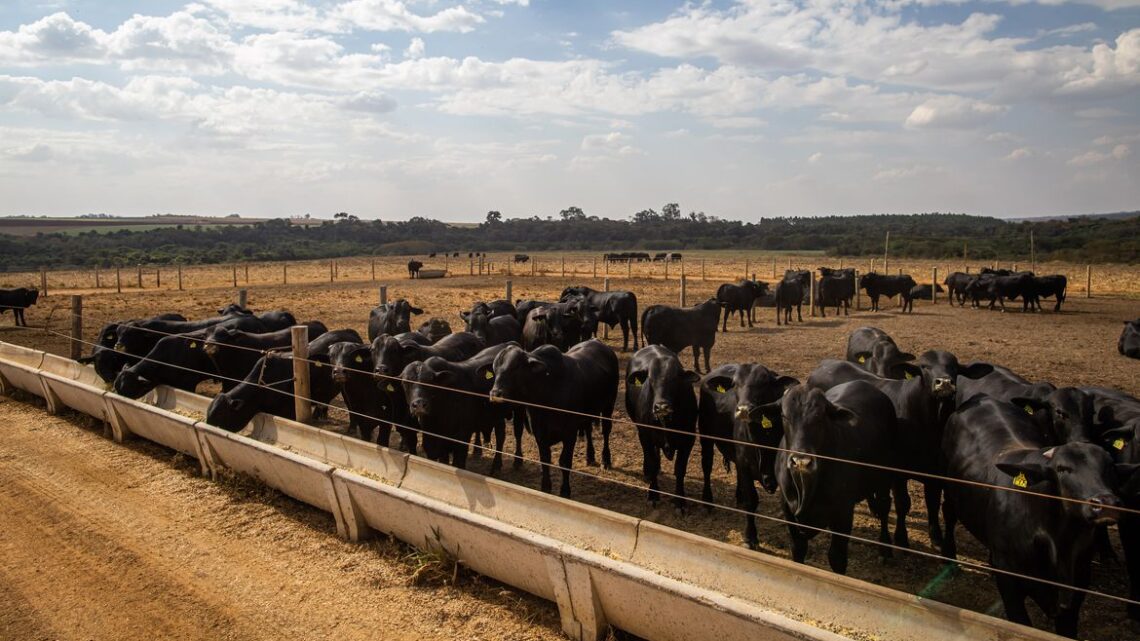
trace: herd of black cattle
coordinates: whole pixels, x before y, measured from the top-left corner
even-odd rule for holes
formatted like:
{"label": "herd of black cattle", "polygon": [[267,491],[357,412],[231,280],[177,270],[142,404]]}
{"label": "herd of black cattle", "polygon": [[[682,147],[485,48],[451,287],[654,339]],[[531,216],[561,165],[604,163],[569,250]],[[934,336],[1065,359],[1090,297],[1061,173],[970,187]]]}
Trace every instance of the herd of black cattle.
{"label": "herd of black cattle", "polygon": [[[809,540],[820,531],[832,531],[827,560],[834,571],[844,573],[855,505],[865,500],[878,521],[884,557],[896,546],[908,547],[909,478],[923,485],[931,541],[950,559],[956,558],[955,526],[959,520],[988,549],[1007,616],[1028,624],[1025,600],[1031,597],[1053,618],[1056,631],[1074,637],[1084,593],[1033,581],[1032,576],[1084,588],[1090,584],[1093,553],[1111,554],[1107,525],[1118,524],[1134,601],[1140,595],[1140,487],[1140,399],[1106,388],[1062,388],[1025,379],[998,364],[962,363],[945,350],[908,355],[883,331],[864,326],[850,334],[845,360],[825,359],[803,382],[754,363],[709,366],[709,351],[732,312],[751,323],[754,308],[769,294],[760,282],[721,285],[716,297],[689,308],[653,305],[640,312],[633,292],[568,287],[557,301],[479,301],[460,313],[467,330],[453,333],[448,323],[436,317],[413,331],[412,316],[425,313],[403,298],[370,310],[367,341],[351,328],[331,331],[318,321],[308,321],[311,397],[319,413],[339,394],[350,413],[350,432],[387,446],[394,428],[404,450],[464,468],[472,440],[474,456],[493,448],[492,474],[501,471],[507,420],[513,421],[516,466],[521,464],[523,434],[532,434],[542,459],[541,490],[551,492],[552,446],[560,445],[561,496],[569,496],[572,459],[577,440],[584,434],[588,464],[596,464],[593,426],[601,423],[601,465],[611,467],[609,438],[622,375],[616,351],[594,338],[601,323],[623,329],[622,351],[635,350],[624,371],[624,404],[639,437],[650,502],[670,496],[679,510],[686,502],[684,482],[689,456],[699,440],[704,503],[712,505],[711,473],[717,450],[736,473],[735,503],[751,513],[760,505],[756,485],[779,496],[795,561],[804,561]],[[231,304],[215,317],[190,322],[178,313],[113,323],[102,329],[91,355],[84,358],[120,394],[137,399],[161,383],[189,391],[211,378],[223,386],[207,410],[206,421],[225,430],[241,430],[259,411],[293,418],[292,314],[280,310],[259,315]],[[1023,297],[1026,310],[1045,295],[1064,301],[1064,278],[988,272],[965,280],[952,275],[945,282],[956,301]],[[840,306],[854,294],[854,272],[825,269],[817,290],[820,306]],[[881,296],[917,297],[910,277],[867,274],[859,280],[876,309]],[[807,272],[790,271],[776,286],[771,303],[786,313],[803,302]],[[663,456],[673,462],[674,490],[666,493],[657,484]],[[745,539],[750,548],[759,545],[754,516],[745,517]],[[677,354],[693,347],[695,372],[685,369]],[[5,290],[0,301],[12,309],[18,294]],[[893,502],[896,515],[893,536],[887,519]],[[1140,620],[1140,606],[1130,605],[1129,615]]]}

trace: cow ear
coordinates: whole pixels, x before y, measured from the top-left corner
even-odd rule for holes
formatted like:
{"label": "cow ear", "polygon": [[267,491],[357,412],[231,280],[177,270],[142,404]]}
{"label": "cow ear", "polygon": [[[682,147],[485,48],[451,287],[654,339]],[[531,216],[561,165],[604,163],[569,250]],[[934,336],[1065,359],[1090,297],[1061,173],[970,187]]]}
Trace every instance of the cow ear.
{"label": "cow ear", "polygon": [[434,382],[445,385],[454,382],[455,378],[455,374],[449,370],[442,370],[434,372]]}
{"label": "cow ear", "polygon": [[411,314],[415,315],[419,315],[424,313],[424,312],[421,308],[415,307],[410,307],[409,310]]}
{"label": "cow ear", "polygon": [[776,379],[776,384],[782,388],[784,393],[788,389],[796,385],[801,384],[799,380],[793,377],[787,376],[781,376]]}
{"label": "cow ear", "polygon": [[1036,399],[1024,397],[1015,397],[1010,399],[1010,402],[1019,408],[1027,414],[1033,416],[1039,411],[1048,409],[1049,405],[1046,403]]}
{"label": "cow ear", "polygon": [[[1140,464],[1126,464],[1120,463],[1115,465],[1115,470],[1118,482],[1122,490],[1124,490],[1123,486],[1131,479],[1140,478],[1136,474],[1140,469]],[[1135,491],[1121,491],[1120,496],[1130,496],[1135,494]]]}
{"label": "cow ear", "polygon": [[922,368],[909,363],[901,363],[895,366],[895,368],[899,375],[905,380],[922,377]]}
{"label": "cow ear", "polygon": [[782,430],[782,404],[780,400],[753,407],[748,415],[750,423],[749,430],[755,440],[759,441],[762,434],[768,434],[772,430],[778,428]]}
{"label": "cow ear", "polygon": [[467,321],[471,314],[471,311],[462,310],[459,312],[459,316],[464,320]]}
{"label": "cow ear", "polygon": [[855,362],[863,366],[872,356],[871,352],[862,351],[864,352],[857,352],[854,356]]}
{"label": "cow ear", "polygon": [[630,373],[627,377],[626,383],[628,388],[640,389],[644,386],[648,377],[648,373],[644,370],[639,370]]}
{"label": "cow ear", "polygon": [[490,381],[494,380],[495,376],[492,363],[482,366],[476,370],[476,376],[477,380],[483,380]]}
{"label": "cow ear", "polygon": [[1048,461],[1041,449],[1019,449],[1005,452],[999,455],[995,462],[995,466],[1010,477],[1013,486],[1022,489],[1026,489],[1045,481]]}
{"label": "cow ear", "polygon": [[1115,412],[1111,406],[1103,406],[1097,413],[1095,419],[1095,423],[1104,426],[1110,426],[1118,424],[1118,422],[1115,417]]}
{"label": "cow ear", "polygon": [[692,370],[686,370],[682,373],[681,377],[684,382],[690,385],[694,385],[700,382],[700,375]]}
{"label": "cow ear", "polygon": [[541,313],[533,314],[529,317],[537,321],[545,321],[547,317],[546,312]]}
{"label": "cow ear", "polygon": [[548,367],[544,360],[532,357],[531,356],[528,360],[528,366],[532,373],[536,375],[546,375],[548,372]]}
{"label": "cow ear", "polygon": [[959,370],[958,375],[971,379],[979,379],[993,372],[994,370],[993,365],[987,363],[975,362]]}
{"label": "cow ear", "polygon": [[1121,452],[1127,447],[1134,438],[1136,433],[1136,425],[1126,425],[1126,426],[1105,430],[1102,434],[1101,438],[1111,452]]}
{"label": "cow ear", "polygon": [[722,376],[717,376],[706,381],[705,386],[711,391],[719,394],[723,394],[729,391],[733,388],[733,378]]}
{"label": "cow ear", "polygon": [[833,422],[840,423],[847,426],[854,427],[858,422],[858,415],[851,410],[828,403],[828,416]]}
{"label": "cow ear", "polygon": [[908,362],[916,360],[916,356],[910,353],[901,352],[896,355],[897,361],[902,362]]}

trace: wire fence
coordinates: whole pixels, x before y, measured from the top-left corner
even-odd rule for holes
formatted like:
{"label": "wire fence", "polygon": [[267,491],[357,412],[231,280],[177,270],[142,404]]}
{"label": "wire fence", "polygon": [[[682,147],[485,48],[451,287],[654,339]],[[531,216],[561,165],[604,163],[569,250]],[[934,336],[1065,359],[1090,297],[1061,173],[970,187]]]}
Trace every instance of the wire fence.
{"label": "wire fence", "polygon": [[[1003,486],[855,460],[828,456],[719,436],[696,433],[617,417],[612,419],[615,424],[625,424],[638,428],[695,437],[742,447],[810,456],[838,463],[860,466],[910,477],[1016,493],[1077,504],[1100,505],[1090,501],[1042,493],[1015,486]],[[476,444],[411,425],[400,424],[388,418],[369,415],[302,396],[309,403],[452,443],[508,456],[523,462],[536,464],[544,469],[568,473],[642,491],[649,489],[633,483],[502,451],[486,444]],[[924,558],[946,561],[941,555],[847,533],[837,532],[733,506],[724,505],[662,490],[655,490],[656,495],[814,532],[825,532],[854,541],[908,553]],[[957,559],[956,563],[968,569],[1005,575],[1131,605],[1140,605],[1140,601],[1121,596],[1010,571],[982,563]],[[197,374],[204,378],[249,385],[298,399],[298,394],[274,386],[293,383],[293,378],[267,383],[261,380],[229,378],[214,372],[199,370],[144,356],[132,355],[134,359]],[[432,387],[452,393],[468,395],[490,400],[485,394],[432,383],[416,381],[368,370],[345,368],[349,372],[360,374],[380,380]],[[521,407],[571,415],[590,420],[599,420],[604,417],[568,409],[508,398],[502,400]],[[279,348],[260,349],[236,345],[215,343],[221,347],[257,352],[263,358],[276,357],[325,366],[325,362],[283,354]],[[100,347],[99,343],[82,339],[51,328],[51,316],[44,327],[21,327],[27,331],[39,331],[93,348]],[[134,326],[134,328],[164,336],[185,336],[181,334]],[[1123,514],[1140,514],[1140,510],[1122,507],[1117,510]],[[63,307],[52,309],[53,314]]]}

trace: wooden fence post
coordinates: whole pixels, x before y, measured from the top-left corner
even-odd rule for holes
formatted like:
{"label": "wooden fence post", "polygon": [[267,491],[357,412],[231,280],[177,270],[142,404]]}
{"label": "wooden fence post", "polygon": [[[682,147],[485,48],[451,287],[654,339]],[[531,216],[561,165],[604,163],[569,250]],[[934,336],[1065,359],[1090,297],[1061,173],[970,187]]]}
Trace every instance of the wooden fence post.
{"label": "wooden fence post", "polygon": [[241,289],[238,291],[237,304],[243,309],[247,307],[247,289]]}
{"label": "wooden fence post", "polygon": [[371,259],[371,279],[374,283],[376,279],[376,273],[375,258]]}
{"label": "wooden fence post", "polygon": [[777,276],[776,259],[774,256],[772,259],[772,278],[776,278]]}
{"label": "wooden fence post", "polygon": [[505,297],[507,301],[513,303],[513,284],[512,280],[507,279],[505,286]]}
{"label": "wooden fence post", "polygon": [[244,279],[246,284],[248,285],[249,283],[249,265],[247,262],[244,266]]}
{"label": "wooden fence post", "polygon": [[686,306],[686,277],[682,274],[680,278],[679,305],[682,308]]}
{"label": "wooden fence post", "polygon": [[237,273],[236,264],[232,266],[232,286],[236,288],[237,286]]}
{"label": "wooden fence post", "polygon": [[142,272],[141,263],[137,267],[137,285],[138,289],[143,290]]}
{"label": "wooden fence post", "polygon": [[537,265],[538,261],[537,257],[531,260],[531,273],[532,277],[536,275],[537,271]]}
{"label": "wooden fence post", "polygon": [[483,275],[484,273],[484,255],[480,254],[478,263],[479,275]]}
{"label": "wooden fence post", "polygon": [[47,274],[46,270],[41,270],[41,285],[40,289],[41,291],[41,295],[45,297],[48,295]]}
{"label": "wooden fence post", "polygon": [[379,305],[386,305],[388,301],[387,286],[379,286]]}
{"label": "wooden fence post", "polygon": [[161,270],[160,268],[156,268],[156,287],[157,289],[161,289]]}
{"label": "wooden fence post", "polygon": [[597,278],[597,260],[595,256],[592,260],[592,278],[595,279]]}
{"label": "wooden fence post", "polygon": [[182,268],[181,264],[177,264],[177,275],[178,291],[183,291]]}
{"label": "wooden fence post", "polygon": [[473,256],[469,255],[469,275],[472,276],[474,275],[474,260]]}
{"label": "wooden fence post", "polygon": [[122,289],[121,288],[121,269],[117,267],[116,270],[116,285],[117,293],[121,293]]}
{"label": "wooden fence post", "polygon": [[288,283],[287,282],[287,270],[288,266],[287,262],[283,262],[285,263],[282,263],[283,269],[283,285]]}
{"label": "wooden fence post", "polygon": [[100,282],[100,275],[98,267],[96,267],[94,271],[95,271],[95,289],[99,289],[101,287]]}
{"label": "wooden fence post", "polygon": [[861,302],[859,286],[859,280],[858,271],[856,268],[853,272],[853,276],[855,295],[855,303],[856,311],[861,311]]}
{"label": "wooden fence post", "polygon": [[667,260],[662,262],[664,262],[664,280],[668,281],[669,277],[669,261]]}
{"label": "wooden fence post", "polygon": [[933,266],[932,279],[932,304],[937,304],[937,298],[938,276],[938,268]]}
{"label": "wooden fence post", "polygon": [[561,272],[562,278],[565,278],[566,274],[565,257],[563,256],[565,255],[561,256]]}
{"label": "wooden fence post", "polygon": [[82,335],[82,296],[78,295],[71,295],[71,330],[70,355],[73,360],[79,359],[82,355],[83,350]]}
{"label": "wooden fence post", "polygon": [[329,266],[329,283],[334,282],[335,278],[334,272],[335,266],[335,261],[330,261]]}
{"label": "wooden fence post", "polygon": [[1091,263],[1086,266],[1086,298],[1091,298]]}
{"label": "wooden fence post", "polygon": [[308,357],[308,327],[303,325],[296,325],[291,328],[293,376],[294,374],[294,399],[295,419],[299,422],[306,423],[310,421],[312,416],[312,409],[310,399],[310,377]]}
{"label": "wooden fence post", "polygon": [[632,259],[627,259],[627,279],[632,278]]}
{"label": "wooden fence post", "polygon": [[750,262],[747,258],[746,260],[745,267],[743,278],[747,279],[750,272]]}
{"label": "wooden fence post", "polygon": [[705,259],[702,258],[701,263],[701,280],[704,281],[706,280],[706,263]]}

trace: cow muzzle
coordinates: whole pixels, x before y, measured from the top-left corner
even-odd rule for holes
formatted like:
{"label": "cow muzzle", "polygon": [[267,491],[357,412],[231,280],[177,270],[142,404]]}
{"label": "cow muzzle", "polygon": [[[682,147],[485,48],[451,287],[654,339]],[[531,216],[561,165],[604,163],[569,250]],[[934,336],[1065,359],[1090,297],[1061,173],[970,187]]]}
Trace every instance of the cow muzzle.
{"label": "cow muzzle", "polygon": [[346,383],[347,377],[344,371],[340,370],[334,369],[332,373],[332,381],[337,384],[341,384]]}
{"label": "cow muzzle", "polygon": [[494,387],[490,390],[488,398],[490,402],[495,403],[502,403],[507,401],[506,397],[502,390]]}
{"label": "cow muzzle", "polygon": [[114,347],[114,351],[126,353],[126,347],[120,342],[116,343]]}
{"label": "cow muzzle", "polygon": [[935,378],[933,382],[933,391],[934,395],[942,398],[951,396],[956,393],[956,386],[952,378]]}
{"label": "cow muzzle", "polygon": [[736,407],[735,416],[737,419],[746,420],[750,419],[751,415],[755,408],[755,406],[748,404],[741,404]]}
{"label": "cow muzzle", "polygon": [[1114,495],[1109,494],[1091,498],[1088,502],[1089,504],[1085,506],[1092,522],[1097,525],[1110,525],[1116,523],[1121,515],[1120,509],[1121,505],[1119,498]]}
{"label": "cow muzzle", "polygon": [[673,413],[673,408],[671,404],[666,402],[659,402],[654,404],[653,409],[653,417],[660,420],[668,419]]}
{"label": "cow muzzle", "polygon": [[800,474],[810,474],[816,469],[815,457],[800,454],[790,455],[788,462],[789,469]]}

